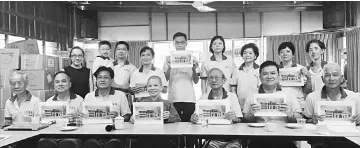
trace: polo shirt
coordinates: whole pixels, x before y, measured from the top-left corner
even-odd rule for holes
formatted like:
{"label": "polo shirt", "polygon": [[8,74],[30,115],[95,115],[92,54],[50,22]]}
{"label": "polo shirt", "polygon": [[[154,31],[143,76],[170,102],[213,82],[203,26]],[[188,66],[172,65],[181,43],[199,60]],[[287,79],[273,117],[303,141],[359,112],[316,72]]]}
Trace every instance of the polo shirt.
{"label": "polo shirt", "polygon": [[245,65],[245,63],[243,63],[239,68],[234,70],[231,77],[231,81],[230,83],[232,87],[236,87],[237,93],[238,98],[240,106],[243,108],[245,100],[247,97],[247,96],[257,92],[258,88],[261,83],[259,79],[259,65],[258,65],[255,63],[253,63],[253,69],[251,69],[247,72],[243,69]]}
{"label": "polo shirt", "polygon": [[181,120],[181,119],[174,106],[173,103],[167,100],[162,99],[160,95],[155,101],[154,101],[149,97],[142,98],[139,102],[163,102],[163,111],[169,111],[170,113],[169,118],[164,122],[169,123],[180,122]]}
{"label": "polo shirt", "polygon": [[[287,114],[296,113],[301,113],[301,109],[298,102],[297,103],[297,98],[290,92],[286,90],[283,90],[280,85],[277,85],[276,91],[274,93],[280,94],[281,95],[285,95],[287,98],[286,103],[288,106]],[[251,104],[254,104],[254,94],[251,95],[247,96],[244,106],[243,110],[244,114],[252,114],[252,111]],[[283,123],[287,122],[287,117],[284,117],[276,116],[274,117],[262,117],[265,121],[270,122],[279,122]],[[258,94],[262,94],[266,93],[263,88],[261,84],[258,90]],[[259,122],[263,122],[261,121],[256,121]]]}
{"label": "polo shirt", "polygon": [[92,68],[92,73],[94,74],[98,68],[102,66],[114,68],[113,65],[113,60],[108,57],[101,56],[97,56],[94,60]]}
{"label": "polo shirt", "polygon": [[[243,117],[242,111],[240,106],[238,102],[238,98],[237,98],[236,94],[235,94],[231,92],[229,92],[223,88],[222,87],[223,93],[223,95],[221,99],[223,100],[227,100],[231,106],[230,107],[231,111],[235,112],[236,116],[239,117]],[[212,90],[209,91],[201,96],[200,100],[215,100],[215,99],[212,95]]]}
{"label": "polo shirt", "polygon": [[97,88],[95,91],[88,93],[84,99],[84,102],[103,102],[105,101],[112,102],[112,106],[110,109],[111,113],[113,111],[115,111],[119,113],[119,115],[123,116],[127,114],[131,114],[131,113],[126,95],[123,92],[115,90],[114,88],[111,88],[109,93],[107,96],[103,97],[99,95],[99,91]]}
{"label": "polo shirt", "polygon": [[[135,87],[137,83],[138,84],[142,84],[146,86],[147,83],[149,78],[152,76],[158,76],[160,77],[162,81],[162,84],[165,88],[167,85],[167,81],[164,74],[163,70],[160,69],[153,66],[152,67],[150,71],[146,73],[144,72],[143,71],[143,67],[142,65],[139,69],[134,71],[130,79],[130,83],[129,87]],[[150,96],[145,87],[143,92],[135,93],[135,98],[148,97]]]}
{"label": "polo shirt", "polygon": [[126,60],[123,65],[118,64],[117,61],[115,61],[113,62],[114,70],[114,82],[118,85],[122,85],[127,84],[128,86],[130,82],[130,78],[132,74],[136,69],[137,68],[133,65],[127,60]]}
{"label": "polo shirt", "polygon": [[[73,93],[70,93],[70,100],[66,100],[61,102],[66,102],[67,104],[67,113],[65,114],[75,114],[79,112],[80,110],[81,112],[81,103],[83,102],[83,98],[80,96]],[[58,95],[58,94],[55,94],[55,95],[49,98],[46,102],[54,102],[61,101],[57,99]]]}
{"label": "polo shirt", "polygon": [[[231,58],[228,58],[224,55],[222,55],[222,59],[221,61],[217,61],[214,55],[208,60],[206,60],[202,63],[201,70],[201,77],[199,77],[203,80],[207,80],[208,75],[209,71],[213,68],[218,68],[222,70],[227,80],[225,84],[223,85],[226,90],[229,91],[230,91],[230,87],[231,75],[234,70],[237,67]],[[206,92],[211,89],[210,86],[207,85],[207,90]]]}
{"label": "polo shirt", "polygon": [[[193,80],[192,75],[193,77],[193,72],[192,68],[172,68],[170,71],[170,75],[168,87],[168,100],[172,101],[173,102],[182,102],[195,103],[196,101],[195,93],[193,85]],[[167,60],[165,60],[164,64],[163,65],[163,69],[166,73],[168,71]],[[200,71],[199,65],[195,70],[197,74],[201,72]],[[197,62],[198,62],[194,56],[193,59]],[[169,56],[166,58],[167,59],[171,56]]]}
{"label": "polo shirt", "polygon": [[312,61],[308,67],[307,65],[307,68],[309,71],[311,75],[312,87],[312,91],[321,90],[324,85],[323,81],[322,80],[323,72],[323,68],[325,64],[326,66],[327,62],[322,60],[321,63],[322,70],[321,68],[319,71],[315,72],[313,72],[313,63]]}
{"label": "polo shirt", "polygon": [[[326,86],[325,86],[320,90],[318,90],[311,93],[306,97],[305,107],[304,114],[307,118],[311,118],[317,113],[316,104],[317,101],[331,101],[327,95],[326,88]],[[341,87],[340,86],[341,97],[337,100],[340,101],[354,101],[356,105],[356,114],[359,115],[360,113],[360,97],[358,94],[348,90],[344,89]]]}
{"label": "polo shirt", "polygon": [[[300,86],[282,86],[282,89],[287,91],[290,92],[296,96],[297,100],[300,105],[302,111],[304,109],[305,99],[305,94],[303,92],[303,88]],[[295,67],[299,68],[300,71],[301,69],[306,67],[303,66],[298,64],[297,64],[293,62],[291,66],[292,68]],[[288,68],[284,68],[283,64],[281,61],[279,67],[281,69],[286,69]],[[307,80],[308,79],[304,76],[302,76],[302,80],[303,78],[305,83]]]}
{"label": "polo shirt", "polygon": [[32,117],[39,116],[39,105],[41,101],[40,99],[32,95],[31,94],[29,91],[26,91],[27,95],[27,97],[19,106],[18,103],[17,95],[14,96],[9,98],[6,102],[5,107],[5,120],[12,120],[13,123],[20,122],[19,120],[18,122],[16,116],[19,115],[26,117]]}

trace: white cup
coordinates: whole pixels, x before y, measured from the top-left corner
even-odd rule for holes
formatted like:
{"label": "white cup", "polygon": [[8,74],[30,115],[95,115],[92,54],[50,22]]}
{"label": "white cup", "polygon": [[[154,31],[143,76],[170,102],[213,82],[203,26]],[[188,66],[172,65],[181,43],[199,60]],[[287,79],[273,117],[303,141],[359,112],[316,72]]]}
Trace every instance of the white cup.
{"label": "white cup", "polygon": [[266,131],[271,132],[273,132],[277,130],[277,124],[275,123],[266,123]]}
{"label": "white cup", "polygon": [[118,129],[116,130],[120,129],[124,129],[124,118],[122,117],[117,117],[115,118],[114,119],[115,129]]}

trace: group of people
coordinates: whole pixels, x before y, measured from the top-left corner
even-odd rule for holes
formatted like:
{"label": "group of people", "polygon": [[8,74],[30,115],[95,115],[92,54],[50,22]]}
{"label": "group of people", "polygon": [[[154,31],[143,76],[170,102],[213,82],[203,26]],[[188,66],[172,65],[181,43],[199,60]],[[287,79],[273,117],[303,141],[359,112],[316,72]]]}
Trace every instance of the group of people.
{"label": "group of people", "polygon": [[[216,36],[211,39],[209,50],[213,55],[199,66],[198,61],[193,57],[193,67],[185,68],[172,68],[169,55],[166,59],[162,69],[155,67],[152,63],[155,53],[153,49],[146,46],[139,51],[142,66],[138,69],[130,63],[128,58],[129,50],[129,43],[122,41],[117,42],[114,50],[115,60],[110,58],[111,44],[107,41],[99,42],[99,55],[95,58],[92,69],[86,68],[83,49],[74,46],[70,51],[71,65],[53,76],[56,95],[50,98],[45,102],[60,101],[68,102],[70,108],[66,115],[74,118],[87,116],[81,109],[81,103],[89,101],[111,101],[113,106],[116,110],[111,112],[111,117],[123,116],[126,122],[134,122],[131,109],[132,100],[128,99],[129,95],[135,95],[134,102],[163,102],[164,110],[164,123],[185,122],[197,123],[200,118],[195,112],[195,106],[196,100],[193,83],[198,83],[201,78],[202,93],[201,100],[229,100],[231,111],[226,113],[225,118],[235,123],[279,122],[288,123],[295,122],[297,118],[305,118],[308,123],[316,123],[323,120],[326,116],[318,114],[315,108],[316,101],[354,101],[356,105],[356,115],[349,121],[359,125],[359,95],[340,86],[345,82],[340,66],[334,63],[328,63],[321,58],[326,48],[323,42],[314,39],[308,42],[305,49],[312,60],[309,66],[305,67],[296,63],[294,59],[296,50],[292,42],[284,42],[279,45],[278,52],[282,62],[265,61],[259,66],[255,62],[259,55],[259,49],[253,42],[243,46],[240,53],[245,61],[240,67],[236,67],[231,57],[224,56],[225,48],[225,42],[222,36]],[[30,122],[34,117],[39,116],[39,98],[35,97],[26,89],[28,82],[27,75],[20,71],[13,71],[9,78],[12,91],[15,95],[6,101],[5,110],[5,123],[10,124],[21,122]],[[51,148],[55,147],[68,148],[72,147],[97,148],[123,147],[125,142],[121,139],[52,139],[47,138],[39,140],[37,148]],[[253,114],[261,109],[259,105],[254,103],[253,95],[263,93],[277,93],[287,96],[287,102],[278,109],[288,115],[284,117],[260,117]],[[296,142],[281,139],[277,140],[256,139],[250,140],[228,139],[214,139],[209,143],[209,147],[225,147],[230,148],[247,146],[251,148],[266,147],[298,147]],[[304,86],[280,86],[280,69],[295,68],[299,68],[304,80]],[[139,138],[133,147],[175,147],[175,142],[170,139],[162,139],[151,137]],[[174,46],[177,51],[185,51],[187,44],[187,38],[186,34],[179,32],[174,34],[173,39]],[[309,141],[312,147],[330,147],[345,146],[348,142],[320,141]],[[194,144],[194,139],[180,139],[180,146]],[[161,93],[168,93],[167,101],[161,97]]]}

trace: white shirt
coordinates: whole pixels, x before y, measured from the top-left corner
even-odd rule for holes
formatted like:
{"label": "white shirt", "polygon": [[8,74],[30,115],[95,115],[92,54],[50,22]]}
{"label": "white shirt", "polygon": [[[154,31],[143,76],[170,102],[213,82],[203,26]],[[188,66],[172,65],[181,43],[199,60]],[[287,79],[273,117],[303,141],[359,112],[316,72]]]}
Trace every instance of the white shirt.
{"label": "white shirt", "polygon": [[[234,70],[237,67],[231,58],[228,58],[224,55],[222,55],[222,59],[221,61],[217,61],[213,55],[209,60],[205,60],[202,64],[201,69],[201,79],[203,80],[207,80],[208,74],[210,69],[211,70],[213,68],[218,68],[222,70],[227,80],[225,84],[223,85],[224,89],[229,92],[230,91],[230,87],[231,75]],[[211,89],[208,84],[207,87],[207,91],[205,92],[207,92]]]}
{"label": "white shirt", "polygon": [[130,80],[131,76],[136,69],[136,67],[130,63],[128,62],[130,61],[125,61],[124,65],[120,65],[115,61],[113,62],[114,68],[114,82],[118,85],[122,85],[126,84],[128,85],[130,84]]}
{"label": "white shirt", "polygon": [[17,116],[27,117],[31,117],[40,116],[39,113],[39,109],[40,99],[32,95],[31,94],[28,90],[27,93],[27,97],[19,106],[18,103],[17,95],[14,96],[10,98],[6,101],[5,108],[5,120],[12,120],[13,123],[19,122],[23,122],[18,120]]}
{"label": "white shirt", "polygon": [[[152,76],[158,76],[161,78],[163,87],[164,86],[167,86],[167,81],[164,74],[163,70],[160,69],[153,66],[149,72],[147,73],[143,72],[143,67],[142,65],[139,69],[134,71],[132,75],[130,80],[130,84],[129,87],[135,87],[137,83],[138,84],[141,84],[145,86],[146,86],[147,83],[149,78]],[[137,93],[135,94],[135,98],[148,97],[151,95],[147,92],[146,87],[145,87],[143,92]]]}

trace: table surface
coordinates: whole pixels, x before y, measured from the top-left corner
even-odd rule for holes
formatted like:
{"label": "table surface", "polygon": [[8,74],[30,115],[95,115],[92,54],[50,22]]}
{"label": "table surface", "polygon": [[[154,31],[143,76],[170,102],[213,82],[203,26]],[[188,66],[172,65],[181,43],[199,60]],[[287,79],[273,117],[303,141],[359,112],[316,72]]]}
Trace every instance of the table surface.
{"label": "table surface", "polygon": [[237,123],[239,124],[225,125],[227,126],[221,125],[208,125],[208,127],[202,127],[201,125],[195,124],[190,124],[183,134],[186,135],[194,135],[198,136],[207,135],[219,135],[228,136],[226,135],[235,136],[278,136],[301,137],[346,137],[344,136],[356,137],[360,135],[360,131],[355,132],[343,133],[337,133],[330,130],[328,130],[329,134],[327,135],[322,135],[317,133],[316,126],[312,124],[306,124],[305,128],[301,129],[291,129],[286,127],[286,124],[282,124],[282,123],[276,125],[276,131],[270,132],[267,131],[265,127],[251,127],[246,123]]}
{"label": "table surface", "polygon": [[358,144],[360,143],[360,131],[356,132],[346,133],[337,133],[329,131],[330,135],[323,135],[317,134],[316,126],[308,123],[304,129],[292,129],[284,127],[287,124],[277,124],[276,131],[272,132],[266,131],[265,127],[249,127],[247,123],[243,123],[228,125],[208,125],[208,127],[203,127],[200,125],[193,124],[186,122],[182,122],[160,125],[134,125],[130,123],[126,122],[124,128],[120,130],[114,130],[110,132],[105,131],[106,124],[95,124],[85,125],[80,127],[76,130],[72,131],[62,131],[58,130],[65,125],[60,123],[52,125],[50,127],[37,131],[6,131],[0,130],[0,135],[11,135],[11,137],[1,142],[0,143],[0,147],[30,138],[35,136],[42,135],[58,135],[62,136],[71,135],[133,135],[160,135],[169,136],[173,135],[198,136],[263,136],[276,136],[299,137],[345,137],[350,140]]}
{"label": "table surface", "polygon": [[91,124],[82,126],[77,129],[73,131],[62,131],[58,130],[64,125],[58,124],[56,124],[49,127],[45,129],[41,130],[41,134],[55,134],[59,135],[63,134],[67,135],[72,134],[83,135],[88,134],[92,134],[96,135],[100,134],[105,135],[103,134],[116,135],[182,135],[185,129],[188,127],[189,123],[187,122],[181,122],[168,124],[158,125],[134,125],[128,122],[125,122],[124,129],[116,130],[109,132],[106,131],[105,128],[107,124]]}

